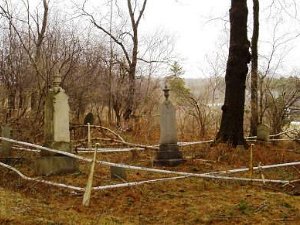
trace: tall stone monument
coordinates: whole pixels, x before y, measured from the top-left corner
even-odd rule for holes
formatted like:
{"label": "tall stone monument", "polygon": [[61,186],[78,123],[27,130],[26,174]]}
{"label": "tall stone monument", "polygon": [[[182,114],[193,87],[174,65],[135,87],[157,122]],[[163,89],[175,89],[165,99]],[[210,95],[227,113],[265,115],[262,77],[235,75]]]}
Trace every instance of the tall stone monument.
{"label": "tall stone monument", "polygon": [[175,108],[169,99],[169,90],[166,84],[164,89],[164,93],[165,99],[160,108],[160,134],[159,149],[157,153],[154,161],[154,165],[165,166],[174,166],[178,165],[184,161],[182,154],[179,150],[179,147],[177,143],[176,119],[176,113]]}
{"label": "tall stone monument", "polygon": [[[69,110],[68,97],[64,90],[61,86],[61,79],[60,75],[56,75],[54,78],[52,87],[49,91],[48,95],[46,98],[44,112],[44,135],[45,141],[44,145],[47,147],[67,152],[71,152],[70,140],[69,121]],[[75,159],[59,154],[52,153],[47,151],[41,151],[41,158],[37,160],[36,165],[36,173],[40,175],[49,175],[70,172],[77,171],[77,164]]]}

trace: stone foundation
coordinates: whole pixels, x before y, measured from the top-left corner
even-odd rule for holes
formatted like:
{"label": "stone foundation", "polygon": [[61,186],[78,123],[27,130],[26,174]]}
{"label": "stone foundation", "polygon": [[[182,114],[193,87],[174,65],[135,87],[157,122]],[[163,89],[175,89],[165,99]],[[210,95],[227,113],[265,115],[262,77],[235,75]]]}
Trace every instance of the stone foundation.
{"label": "stone foundation", "polygon": [[[71,147],[69,142],[57,142],[54,141],[50,142],[46,142],[44,145],[45,147],[58,150],[67,152],[71,152]],[[41,154],[42,158],[44,156],[60,156],[60,154],[58,153],[51,152],[43,150],[42,149]]]}
{"label": "stone foundation", "polygon": [[183,159],[182,152],[179,151],[179,146],[176,144],[162,144],[159,147],[159,151],[156,153],[156,157],[154,161],[153,162],[154,165],[159,166],[176,166],[186,161]]}
{"label": "stone foundation", "polygon": [[48,156],[46,157],[42,157],[36,160],[34,164],[35,171],[36,175],[41,176],[57,175],[61,174],[70,173],[74,172],[79,171],[78,166],[76,159],[64,156]]}

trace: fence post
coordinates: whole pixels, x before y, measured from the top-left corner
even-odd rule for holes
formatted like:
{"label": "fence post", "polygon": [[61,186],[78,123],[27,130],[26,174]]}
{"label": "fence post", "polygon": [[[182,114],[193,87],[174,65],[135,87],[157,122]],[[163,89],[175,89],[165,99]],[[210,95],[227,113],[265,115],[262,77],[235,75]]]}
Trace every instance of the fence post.
{"label": "fence post", "polygon": [[251,144],[249,160],[249,170],[250,178],[254,177],[253,176],[253,148],[254,144]]}
{"label": "fence post", "polygon": [[92,146],[91,141],[91,130],[90,123],[87,123],[88,135],[88,140],[87,147],[89,150]]}
{"label": "fence post", "polygon": [[90,203],[90,200],[92,188],[93,179],[95,164],[96,160],[96,156],[99,145],[99,143],[96,143],[95,146],[94,154],[93,159],[91,165],[91,167],[88,179],[83,198],[83,203],[82,201],[83,206],[84,206],[88,207]]}

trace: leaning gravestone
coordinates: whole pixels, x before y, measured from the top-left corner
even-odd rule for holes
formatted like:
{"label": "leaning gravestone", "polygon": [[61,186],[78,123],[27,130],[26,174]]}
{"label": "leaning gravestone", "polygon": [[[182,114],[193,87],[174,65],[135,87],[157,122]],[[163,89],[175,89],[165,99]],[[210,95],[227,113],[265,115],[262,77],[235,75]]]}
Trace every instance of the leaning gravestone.
{"label": "leaning gravestone", "polygon": [[157,151],[156,157],[154,161],[154,165],[165,166],[174,166],[178,165],[184,161],[182,155],[183,154],[179,151],[179,147],[177,144],[176,118],[176,113],[175,108],[169,99],[168,100],[169,94],[169,90],[166,85],[164,91],[165,100],[162,104],[160,110],[160,139],[159,144],[160,142],[158,153]]}
{"label": "leaning gravestone", "polygon": [[[3,159],[5,161],[9,158],[11,157],[11,150],[12,144],[11,142],[3,141],[2,141],[0,149],[0,159]],[[2,126],[1,129],[1,136],[7,138],[11,138],[11,135],[12,131],[11,127],[7,126]]]}
{"label": "leaning gravestone", "polygon": [[[54,79],[52,88],[50,89],[45,103],[44,126],[45,147],[67,152],[71,152],[70,140],[69,121],[69,110],[68,97],[65,92],[60,86],[61,80],[61,76],[55,76]],[[36,161],[36,173],[39,175],[50,175],[71,172],[77,171],[78,167],[75,159],[59,154],[53,153],[46,151],[41,151],[41,158]]]}

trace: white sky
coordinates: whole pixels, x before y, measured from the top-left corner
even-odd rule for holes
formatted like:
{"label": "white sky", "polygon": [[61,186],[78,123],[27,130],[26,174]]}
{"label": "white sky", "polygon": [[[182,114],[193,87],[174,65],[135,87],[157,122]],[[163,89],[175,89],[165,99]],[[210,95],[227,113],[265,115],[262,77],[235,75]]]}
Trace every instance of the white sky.
{"label": "white sky", "polygon": [[[213,59],[216,52],[221,53],[227,58],[227,48],[220,49],[221,44],[228,44],[228,35],[224,31],[225,23],[229,20],[228,11],[230,7],[230,0],[148,0],[145,15],[140,25],[140,35],[153,33],[157,30],[164,30],[166,33],[175,37],[175,52],[185,72],[184,77],[190,77],[197,78],[209,75],[209,68],[206,57]],[[279,45],[275,53],[274,59],[271,66],[271,70],[275,68],[279,59],[284,56],[283,61],[277,71],[277,73],[288,74],[293,70],[300,71],[299,55],[300,53],[300,37],[297,39],[293,38],[300,33],[300,20],[291,19],[287,14],[294,15],[295,13],[294,6],[288,7],[281,13],[276,12],[275,7],[272,7],[272,11],[267,7],[271,0],[261,0],[260,18],[261,17],[260,25],[259,52],[262,56],[259,62],[262,72],[266,67],[267,59],[271,53],[273,41],[273,37],[279,43],[288,40],[292,40],[285,44]],[[96,12],[101,11],[101,4],[106,0],[88,0],[89,6]],[[62,11],[66,10],[68,3],[81,2],[85,0],[54,0],[54,2],[62,4],[58,9]],[[252,0],[248,2],[249,13],[248,20],[249,31],[248,38],[250,40],[251,36],[252,18]],[[276,21],[280,21],[274,32]],[[118,0],[119,3],[125,3],[125,0]],[[297,10],[300,12],[300,3]],[[32,1],[42,1],[40,0],[29,0]],[[288,2],[293,0],[285,0]]]}
{"label": "white sky", "polygon": [[222,32],[224,22],[209,22],[212,18],[221,17],[227,14],[229,7],[230,1],[210,0],[211,1],[188,0],[149,0],[145,14],[144,20],[140,28],[147,30],[154,30],[158,28],[163,29],[169,34],[175,35],[175,50],[179,57],[184,60],[179,62],[182,65],[185,72],[185,77],[198,77],[203,75],[203,63],[207,54],[216,50],[216,44]]}
{"label": "white sky", "polygon": [[[230,0],[211,0],[207,1],[195,0],[149,0],[145,14],[144,20],[141,24],[141,28],[145,30],[154,30],[158,28],[163,28],[167,33],[175,35],[176,39],[175,48],[180,57],[184,59],[181,63],[185,71],[185,77],[193,77],[195,78],[203,76],[207,69],[206,56],[212,56],[214,52],[219,51],[218,49],[220,44],[226,42],[226,36],[224,32],[224,26],[226,22],[220,19],[215,18],[222,18],[229,20],[228,15],[228,11],[230,7]],[[268,1],[264,0],[261,4],[260,41],[259,47],[262,55],[266,56],[270,55],[274,30],[273,29],[275,24],[269,9],[266,5]],[[287,73],[294,69],[300,70],[299,62],[300,42],[299,37],[297,40],[293,40],[282,46],[277,50],[274,65],[283,53],[286,57],[278,71],[279,73]],[[275,32],[275,36],[278,42],[294,37],[297,30],[300,34],[300,21],[281,19],[279,17],[280,23]],[[252,4],[248,6],[249,10],[249,33],[248,38],[251,39]],[[280,38],[285,32],[290,32],[287,36]],[[262,67],[266,64],[266,60],[261,60]],[[291,14],[293,14],[293,9],[288,9]],[[283,18],[288,18],[285,14]],[[248,1],[249,4],[253,1]],[[224,54],[227,56],[227,52]]]}

